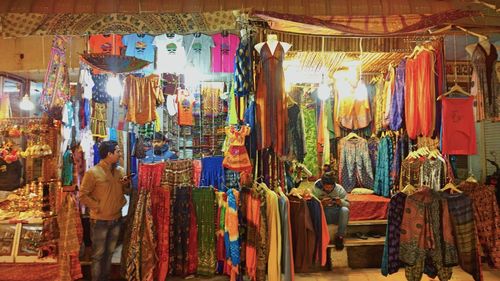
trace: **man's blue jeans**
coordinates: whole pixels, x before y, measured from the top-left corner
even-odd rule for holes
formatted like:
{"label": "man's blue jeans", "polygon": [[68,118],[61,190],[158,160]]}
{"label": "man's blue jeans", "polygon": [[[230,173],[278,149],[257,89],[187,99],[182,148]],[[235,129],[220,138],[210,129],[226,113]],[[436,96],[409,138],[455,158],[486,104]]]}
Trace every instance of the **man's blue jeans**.
{"label": "man's blue jeans", "polygon": [[345,236],[347,226],[349,219],[349,209],[346,207],[336,206],[333,206],[329,207],[324,207],[325,215],[326,216],[327,224],[333,224],[338,225],[338,229],[336,235],[334,236]]}
{"label": "man's blue jeans", "polygon": [[105,220],[91,220],[92,257],[92,262],[91,269],[92,281],[105,281],[109,280],[111,268],[111,260],[119,237],[121,224],[121,217],[120,219],[107,221]]}

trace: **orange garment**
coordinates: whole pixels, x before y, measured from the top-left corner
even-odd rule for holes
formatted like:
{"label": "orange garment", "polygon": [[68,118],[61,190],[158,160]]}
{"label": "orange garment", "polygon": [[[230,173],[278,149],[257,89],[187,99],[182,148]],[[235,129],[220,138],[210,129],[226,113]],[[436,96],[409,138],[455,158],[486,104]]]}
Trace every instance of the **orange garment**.
{"label": "orange garment", "polygon": [[[339,89],[337,89],[337,97],[338,101],[335,105],[338,112],[337,117],[341,126],[348,129],[356,130],[364,128],[368,126],[372,120],[368,95],[368,91],[358,91],[347,82],[341,82],[345,84]],[[338,92],[341,90],[347,92]]]}
{"label": "orange garment", "polygon": [[409,58],[406,63],[405,78],[405,123],[409,138],[414,140],[418,135],[419,126],[418,107],[416,83],[415,70],[416,62],[414,59]]}
{"label": "orange garment", "polygon": [[94,35],[90,36],[89,43],[89,48],[90,53],[109,54],[116,55],[120,55],[120,50],[123,46],[122,39],[122,35]]}
{"label": "orange garment", "polygon": [[159,77],[156,75],[152,75],[142,78],[129,75],[125,80],[125,89],[121,104],[128,108],[126,118],[127,121],[142,125],[150,122],[156,120],[156,105],[164,102],[163,94],[160,92],[159,83]]}
{"label": "orange garment", "polygon": [[417,57],[418,65],[417,95],[418,103],[418,110],[420,126],[422,135],[429,137],[433,135],[435,124],[435,110],[436,106],[435,87],[435,56],[433,51],[424,49]]}
{"label": "orange garment", "polygon": [[225,153],[225,156],[223,162],[223,166],[231,170],[242,172],[252,172],[252,165],[249,158],[245,145],[245,137],[250,135],[251,127],[244,125],[238,130],[235,126],[226,126],[225,131],[230,145],[228,149]]}
{"label": "orange garment", "polygon": [[195,100],[193,96],[190,94],[188,90],[179,88],[177,91],[178,111],[178,124],[181,125],[185,125],[190,126],[194,125],[193,112],[193,105]]}
{"label": "orange garment", "polygon": [[250,241],[255,243],[247,243],[245,251],[246,255],[245,259],[248,278],[253,281],[256,280],[257,262],[257,244],[258,242],[255,236],[258,236],[258,229],[260,229],[260,202],[259,198],[252,196],[247,196],[248,200],[247,209],[248,207],[247,216],[247,222],[249,226],[249,231],[247,235]]}

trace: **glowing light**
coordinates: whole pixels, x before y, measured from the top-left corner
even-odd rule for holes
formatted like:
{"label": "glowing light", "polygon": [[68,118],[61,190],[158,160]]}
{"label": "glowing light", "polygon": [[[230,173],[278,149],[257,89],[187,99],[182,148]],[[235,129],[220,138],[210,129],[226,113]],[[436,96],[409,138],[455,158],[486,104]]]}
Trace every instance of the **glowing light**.
{"label": "glowing light", "polygon": [[121,83],[121,82],[117,76],[113,76],[108,79],[108,80],[106,88],[108,94],[113,97],[118,97],[122,96],[123,92],[123,87]]}
{"label": "glowing light", "polygon": [[361,78],[358,82],[358,83],[355,90],[355,99],[358,100],[367,100],[368,98],[368,91],[366,86],[363,80]]}
{"label": "glowing light", "polygon": [[34,103],[31,101],[28,95],[25,95],[22,99],[19,105],[20,109],[23,110],[30,111],[34,109],[35,107]]}

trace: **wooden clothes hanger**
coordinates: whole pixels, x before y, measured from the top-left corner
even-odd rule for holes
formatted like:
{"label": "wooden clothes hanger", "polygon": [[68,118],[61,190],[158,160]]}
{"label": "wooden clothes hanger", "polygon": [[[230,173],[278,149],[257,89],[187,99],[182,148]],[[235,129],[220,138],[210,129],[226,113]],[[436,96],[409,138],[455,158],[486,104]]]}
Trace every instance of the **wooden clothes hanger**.
{"label": "wooden clothes hanger", "polygon": [[456,94],[462,94],[468,97],[471,97],[472,95],[464,90],[456,81],[455,84],[451,87],[449,91],[441,95],[437,98],[437,100],[441,100],[444,97],[451,96],[449,95]]}
{"label": "wooden clothes hanger", "polygon": [[415,193],[416,189],[413,185],[409,184],[407,184],[403,189],[402,191],[401,189],[401,192],[407,194],[407,195],[411,195],[411,194]]}
{"label": "wooden clothes hanger", "polygon": [[448,183],[441,189],[438,191],[443,192],[449,190],[453,193],[454,192],[458,193],[462,193],[461,189],[460,191],[451,181]]}
{"label": "wooden clothes hanger", "polygon": [[358,135],[354,132],[350,132],[345,138],[345,140],[349,140],[353,138],[362,139],[364,139]]}

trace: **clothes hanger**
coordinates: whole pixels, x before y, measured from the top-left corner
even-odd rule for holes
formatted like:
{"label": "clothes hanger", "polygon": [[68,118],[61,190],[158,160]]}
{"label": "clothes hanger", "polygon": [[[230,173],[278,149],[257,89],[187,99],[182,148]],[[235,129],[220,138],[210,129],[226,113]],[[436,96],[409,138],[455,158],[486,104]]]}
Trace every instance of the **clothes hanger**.
{"label": "clothes hanger", "polygon": [[401,192],[407,194],[407,195],[411,195],[411,194],[415,193],[416,189],[413,185],[409,184],[407,184],[403,189],[402,191],[401,189]]}
{"label": "clothes hanger", "polygon": [[353,138],[362,139],[364,139],[358,135],[354,132],[350,132],[345,138],[345,140],[349,140]]}
{"label": "clothes hanger", "polygon": [[464,95],[468,97],[471,97],[472,95],[464,90],[456,81],[455,84],[451,87],[449,91],[441,95],[437,98],[437,100],[441,100],[443,96],[444,97],[449,96],[453,94],[460,94]]}
{"label": "clothes hanger", "polygon": [[443,192],[445,192],[443,191],[449,190],[453,193],[454,192],[458,193],[462,193],[461,189],[460,191],[451,181],[447,183],[443,188],[438,191]]}

